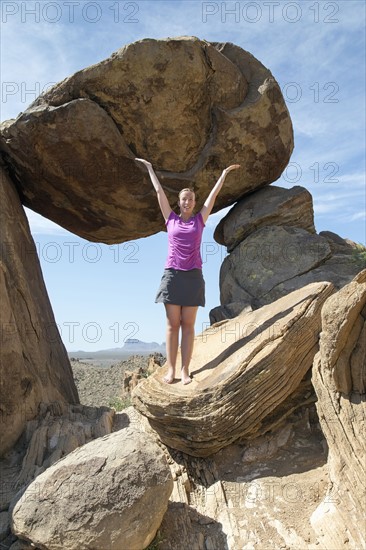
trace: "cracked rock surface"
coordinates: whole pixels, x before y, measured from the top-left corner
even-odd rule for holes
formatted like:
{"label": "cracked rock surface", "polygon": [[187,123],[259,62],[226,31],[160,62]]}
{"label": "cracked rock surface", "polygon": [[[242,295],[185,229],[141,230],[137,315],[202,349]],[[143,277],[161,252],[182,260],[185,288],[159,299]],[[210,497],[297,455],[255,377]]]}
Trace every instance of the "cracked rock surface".
{"label": "cracked rock surface", "polygon": [[230,43],[210,43],[190,36],[161,40],[145,39],[123,47],[106,60],[80,71],[61,82],[40,97],[16,119],[2,123],[0,149],[24,204],[74,233],[91,241],[114,243],[151,235],[164,228],[153,188],[144,167],[134,161],[135,156],[149,159],[157,171],[171,204],[175,204],[178,191],[184,187],[195,187],[197,206],[201,206],[224,167],[235,162],[242,166],[220,193],[215,206],[218,210],[234,202],[247,193],[275,181],[288,163],[293,147],[293,134],[291,120],[279,87],[271,72],[249,53]]}

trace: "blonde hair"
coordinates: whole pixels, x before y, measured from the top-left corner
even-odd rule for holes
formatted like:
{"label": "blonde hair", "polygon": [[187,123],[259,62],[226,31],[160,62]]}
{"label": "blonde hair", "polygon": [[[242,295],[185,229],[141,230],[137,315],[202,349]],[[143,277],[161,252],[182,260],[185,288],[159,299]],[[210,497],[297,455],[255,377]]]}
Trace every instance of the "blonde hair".
{"label": "blonde hair", "polygon": [[195,191],[191,188],[186,188],[182,189],[179,193],[178,196],[179,200],[182,193],[187,191],[190,192],[195,195]]}

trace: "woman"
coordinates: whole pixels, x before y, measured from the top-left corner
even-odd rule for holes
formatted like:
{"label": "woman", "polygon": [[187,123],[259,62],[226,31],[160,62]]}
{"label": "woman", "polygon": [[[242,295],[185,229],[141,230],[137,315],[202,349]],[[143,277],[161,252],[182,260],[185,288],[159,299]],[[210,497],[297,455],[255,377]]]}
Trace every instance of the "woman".
{"label": "woman", "polygon": [[189,366],[193,350],[194,334],[194,327],[198,306],[205,306],[204,285],[200,249],[203,230],[208,217],[212,210],[216,198],[229,172],[240,167],[240,165],[232,165],[225,169],[206,200],[200,212],[194,215],[195,199],[195,194],[193,190],[187,188],[180,191],[178,203],[180,215],[176,214],[170,206],[165,193],[154,171],[151,163],[143,159],[134,159],[146,165],[151,181],[157,193],[157,199],[167,227],[169,248],[164,272],[155,302],[164,302],[166,312],[167,322],[166,345],[168,372],[163,381],[169,384],[174,382],[179,339],[179,332],[181,328],[181,382],[188,385],[191,381],[189,374]]}

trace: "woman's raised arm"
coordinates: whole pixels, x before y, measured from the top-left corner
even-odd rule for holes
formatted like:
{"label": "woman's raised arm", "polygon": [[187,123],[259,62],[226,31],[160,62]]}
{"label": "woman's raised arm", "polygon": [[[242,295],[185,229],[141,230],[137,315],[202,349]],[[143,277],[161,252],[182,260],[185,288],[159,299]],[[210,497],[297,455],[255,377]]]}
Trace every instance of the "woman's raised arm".
{"label": "woman's raised arm", "polygon": [[205,224],[211,212],[215,202],[217,196],[222,187],[226,177],[229,172],[236,169],[240,168],[240,164],[236,164],[228,167],[224,169],[220,177],[211,191],[204,204],[201,210],[202,219]]}
{"label": "woman's raised arm", "polygon": [[156,191],[157,195],[158,202],[165,221],[168,219],[171,212],[172,211],[165,193],[155,173],[151,163],[143,159],[135,158],[135,160],[143,164],[147,167],[151,181]]}

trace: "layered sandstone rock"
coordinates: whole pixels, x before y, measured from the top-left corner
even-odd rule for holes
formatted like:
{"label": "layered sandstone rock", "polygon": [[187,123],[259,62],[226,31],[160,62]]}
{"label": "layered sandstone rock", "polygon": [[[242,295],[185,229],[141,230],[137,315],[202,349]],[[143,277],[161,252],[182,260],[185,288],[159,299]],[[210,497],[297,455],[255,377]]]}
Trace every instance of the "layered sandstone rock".
{"label": "layered sandstone rock", "polygon": [[270,424],[266,423],[267,418],[276,418],[276,412],[284,401],[295,392],[311,365],[316,351],[321,322],[320,313],[323,303],[334,290],[330,283],[317,283],[306,286],[254,312],[244,312],[233,319],[214,325],[196,337],[190,370],[193,375],[192,383],[187,386],[176,383],[168,385],[163,382],[161,368],[133,390],[134,406],[146,416],[165,444],[194,456],[208,456],[240,438],[251,439],[270,429]]}
{"label": "layered sandstone rock", "polygon": [[357,256],[357,245],[330,232],[315,233],[311,195],[302,187],[295,187],[289,190],[271,186],[254,192],[240,200],[221,221],[215,231],[215,239],[221,244],[226,245],[230,254],[225,257],[220,272],[220,306],[211,311],[210,318],[214,322],[223,318],[232,317],[231,310],[236,311],[246,307],[258,308],[312,282],[329,281],[338,289],[351,281],[364,265],[364,261]]}
{"label": "layered sandstone rock", "polygon": [[148,364],[141,366],[136,370],[125,370],[123,376],[123,393],[129,395],[132,391],[142,379],[152,374],[155,370],[161,366],[163,360],[163,356],[159,353],[157,354],[149,355]]}
{"label": "layered sandstone rock", "polygon": [[28,448],[22,461],[22,467],[17,480],[17,485],[21,487],[28,483],[60,459],[79,447],[97,438],[111,433],[115,411],[106,407],[90,407],[83,405],[67,405],[59,403],[54,403],[50,405],[41,404],[39,414],[36,419],[28,422],[23,437],[23,445]]}
{"label": "layered sandstone rock", "polygon": [[177,192],[183,187],[193,186],[196,190],[198,207],[202,205],[222,169],[233,162],[241,163],[241,169],[230,177],[230,185],[225,185],[216,202],[216,210],[233,203],[246,193],[276,180],[287,164],[293,148],[293,135],[290,117],[279,87],[269,70],[249,53],[232,44],[207,43],[192,36],[162,40],[145,39],[121,48],[106,60],[87,68],[64,80],[39,98],[16,119],[3,124],[0,146],[25,205],[86,239],[111,243],[147,236],[164,229],[155,194],[144,167],[134,161],[135,156],[148,158],[157,170],[172,205],[176,204]]}
{"label": "layered sandstone rock", "polygon": [[127,428],[93,441],[77,449],[42,473],[27,489],[15,506],[12,513],[12,529],[15,534],[43,549],[77,550],[95,548],[99,550],[141,549],[146,548],[153,539],[165,513],[173,486],[173,480],[164,454],[153,440],[141,432]]}
{"label": "layered sandstone rock", "polygon": [[[248,304],[241,301],[226,303],[224,305],[216,307],[209,311],[210,325],[223,320],[235,317],[244,311],[253,311],[248,299]],[[243,296],[240,296],[241,300],[243,299]]]}
{"label": "layered sandstone rock", "polygon": [[318,398],[317,406],[320,423],[329,447],[328,462],[331,484],[328,494],[312,517],[312,523],[322,543],[322,548],[339,548],[346,544],[353,549],[364,548],[366,541],[366,530],[365,526],[366,508],[365,498],[366,490],[366,344],[366,270],[364,270],[353,281],[327,300],[322,311],[322,331],[320,341],[320,350],[315,359],[313,371],[313,382]]}
{"label": "layered sandstone rock", "polygon": [[0,534],[0,541],[4,548],[23,550],[30,548],[24,540],[15,541],[15,535],[10,531],[11,509],[21,496],[28,485],[43,472],[58,460],[79,447],[96,438],[109,434],[112,430],[115,411],[106,407],[90,407],[82,405],[71,405],[58,402],[50,404],[40,404],[38,417],[27,422],[24,432],[14,447],[0,459],[1,484],[0,489],[0,508],[3,518],[8,520],[8,536]]}
{"label": "layered sandstone rock", "polygon": [[30,233],[28,222],[16,191],[6,172],[0,166],[1,172],[0,182],[1,190],[0,206],[1,210],[1,247],[0,278],[1,305],[0,312],[1,338],[0,417],[0,448],[2,454],[12,447],[22,432],[28,420],[36,416],[39,404],[43,402],[78,403],[78,397],[67,353],[60,337],[44,283],[35,245]]}

